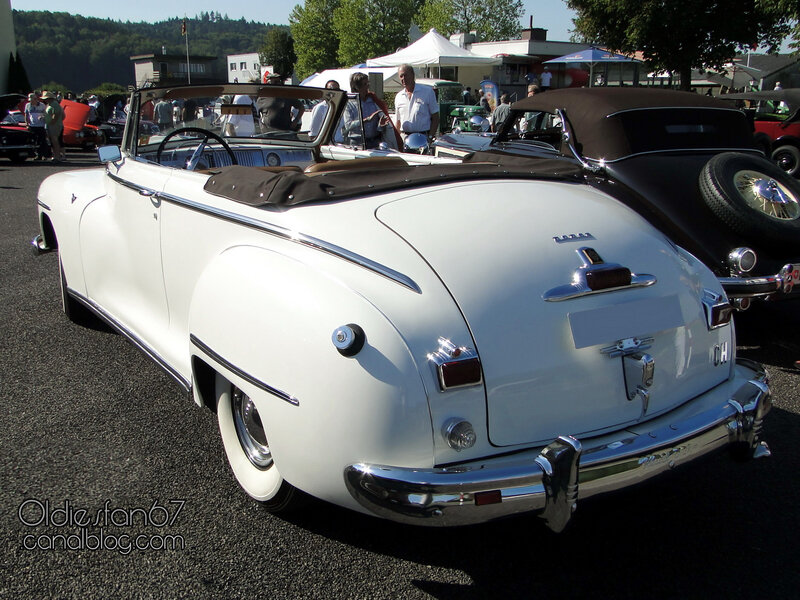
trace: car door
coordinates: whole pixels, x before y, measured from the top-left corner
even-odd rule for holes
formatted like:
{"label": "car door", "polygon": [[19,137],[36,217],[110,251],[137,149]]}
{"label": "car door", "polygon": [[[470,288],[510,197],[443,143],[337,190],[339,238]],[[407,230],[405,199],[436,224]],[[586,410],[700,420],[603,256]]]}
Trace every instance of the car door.
{"label": "car door", "polygon": [[159,332],[166,329],[168,315],[161,260],[160,221],[160,203],[158,192],[162,191],[173,170],[159,165],[126,157],[122,162],[110,166],[106,182],[106,194],[87,205],[80,219],[80,249],[88,298],[114,320],[151,346],[155,346]]}

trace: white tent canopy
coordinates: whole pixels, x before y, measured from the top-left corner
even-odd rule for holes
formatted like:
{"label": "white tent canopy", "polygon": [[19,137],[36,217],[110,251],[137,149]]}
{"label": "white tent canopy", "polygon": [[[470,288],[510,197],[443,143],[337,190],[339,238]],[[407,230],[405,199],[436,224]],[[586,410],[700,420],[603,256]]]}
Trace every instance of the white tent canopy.
{"label": "white tent canopy", "polygon": [[341,89],[348,92],[350,91],[350,78],[353,73],[360,72],[367,74],[379,72],[383,77],[384,92],[398,92],[402,87],[399,80],[396,67],[374,67],[370,68],[360,67],[346,69],[330,69],[317,73],[303,81],[300,85],[315,87],[324,87],[327,81],[332,80],[336,80],[339,84]]}
{"label": "white tent canopy", "polygon": [[416,66],[436,65],[441,66],[465,66],[498,65],[502,62],[502,58],[486,57],[475,54],[452,43],[432,28],[426,35],[407,47],[393,54],[367,60],[367,67],[399,66],[405,64]]}

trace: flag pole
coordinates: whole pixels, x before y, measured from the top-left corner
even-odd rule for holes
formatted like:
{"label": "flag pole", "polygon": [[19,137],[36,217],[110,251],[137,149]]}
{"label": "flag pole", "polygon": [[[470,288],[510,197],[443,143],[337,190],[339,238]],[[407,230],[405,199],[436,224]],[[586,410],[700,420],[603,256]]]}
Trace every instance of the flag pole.
{"label": "flag pole", "polygon": [[182,26],[182,32],[185,38],[186,53],[187,63],[187,83],[191,84],[190,62],[189,57],[188,35],[188,31],[186,25],[186,15],[185,15]]}

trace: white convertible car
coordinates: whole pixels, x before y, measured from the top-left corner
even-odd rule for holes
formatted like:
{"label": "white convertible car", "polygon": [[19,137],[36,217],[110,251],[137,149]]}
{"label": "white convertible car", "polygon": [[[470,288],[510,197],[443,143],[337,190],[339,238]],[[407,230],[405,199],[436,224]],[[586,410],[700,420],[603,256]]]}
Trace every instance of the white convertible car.
{"label": "white convertible car", "polygon": [[[673,244],[632,210],[583,182],[581,168],[556,158],[521,167],[476,163],[408,164],[421,159],[388,150],[368,158],[327,161],[346,99],[342,92],[321,89],[240,85],[146,89],[134,92],[122,146],[100,148],[103,167],[55,174],[39,189],[37,251],[58,250],[64,312],[73,320],[101,317],[168,372],[196,403],[215,411],[231,470],[246,492],[274,512],[295,507],[305,493],[354,510],[419,525],[462,525],[526,512],[537,513],[557,532],[567,524],[580,500],[630,486],[725,447],[739,460],[770,453],[761,438],[762,422],[771,405],[765,371],[755,363],[737,358],[731,307],[716,277],[690,254]],[[317,135],[293,129],[307,100],[327,103],[325,121]],[[163,123],[157,133],[139,123],[153,120],[161,100],[181,109],[180,121]]]}

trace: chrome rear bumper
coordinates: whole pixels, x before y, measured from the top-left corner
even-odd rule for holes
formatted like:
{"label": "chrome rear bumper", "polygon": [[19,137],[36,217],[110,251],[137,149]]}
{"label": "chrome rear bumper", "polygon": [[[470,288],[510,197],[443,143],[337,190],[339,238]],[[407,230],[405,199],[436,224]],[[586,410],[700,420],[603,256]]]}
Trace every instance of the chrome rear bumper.
{"label": "chrome rear bumper", "polygon": [[772,406],[765,372],[761,366],[745,359],[737,359],[735,378],[668,414],[647,423],[606,436],[581,442],[573,437],[561,436],[543,449],[443,468],[415,469],[359,463],[347,466],[343,475],[350,494],[364,507],[378,516],[405,523],[435,526],[467,525],[525,512],[537,512],[554,531],[560,531],[566,526],[580,499],[630,486],[724,447],[753,457],[769,456],[769,448],[760,439],[763,418]]}
{"label": "chrome rear bumper", "polygon": [[719,281],[729,298],[753,298],[764,297],[779,293],[791,293],[794,286],[793,272],[799,268],[797,264],[785,264],[778,274],[752,277],[720,277]]}

